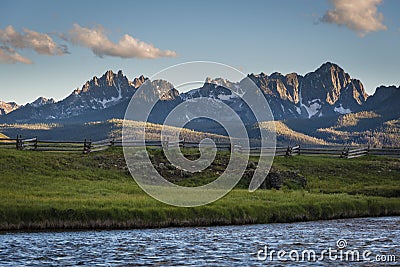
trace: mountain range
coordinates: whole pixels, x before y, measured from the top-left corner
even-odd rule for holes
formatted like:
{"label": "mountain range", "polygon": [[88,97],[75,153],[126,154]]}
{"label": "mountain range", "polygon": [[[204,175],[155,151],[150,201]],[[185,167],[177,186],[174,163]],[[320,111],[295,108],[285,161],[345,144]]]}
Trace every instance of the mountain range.
{"label": "mountain range", "polygon": [[[139,97],[144,101],[159,100],[149,118],[150,122],[161,124],[169,112],[178,105],[200,97],[206,97],[213,100],[215,112],[219,112],[219,105],[226,104],[232,108],[246,124],[251,125],[255,123],[254,115],[240,97],[247,93],[243,81],[234,82],[221,78],[205,78],[204,84],[199,88],[193,89],[187,92],[179,93],[172,84],[164,80],[157,80],[151,81],[142,76],[130,80],[119,70],[116,74],[110,70],[99,78],[95,76],[84,84],[81,89],[73,90],[69,96],[59,101],[40,97],[32,103],[21,106],[13,102],[9,103],[0,102],[0,123],[6,124],[19,123],[44,123],[79,124],[95,121],[105,121],[116,118],[120,119],[124,117],[125,111],[131,98],[144,83],[148,85]],[[336,64],[328,62],[321,65],[318,69],[303,76],[297,73],[283,74],[276,72],[269,75],[264,73],[256,74],[251,74],[247,76],[261,89],[262,95],[267,100],[275,119],[282,122],[288,127],[301,133],[320,138],[326,141],[326,137],[320,134],[317,129],[326,129],[335,126],[341,118],[364,113],[371,117],[369,125],[361,128],[353,127],[351,132],[364,131],[376,131],[385,127],[386,123],[400,118],[400,110],[398,106],[400,99],[400,87],[392,86],[379,86],[373,95],[368,96],[361,81],[352,77]],[[220,133],[213,125],[203,122],[190,124],[196,130]]]}

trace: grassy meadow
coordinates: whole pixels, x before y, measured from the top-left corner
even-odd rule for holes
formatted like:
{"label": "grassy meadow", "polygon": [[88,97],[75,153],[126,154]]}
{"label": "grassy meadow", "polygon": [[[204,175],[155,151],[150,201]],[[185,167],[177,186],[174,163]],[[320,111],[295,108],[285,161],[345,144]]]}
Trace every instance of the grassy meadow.
{"label": "grassy meadow", "polygon": [[[286,186],[278,190],[259,190],[251,194],[242,181],[226,196],[211,204],[194,208],[173,207],[159,202],[146,195],[136,184],[126,169],[122,149],[113,148],[106,151],[86,155],[77,154],[25,151],[19,151],[11,149],[0,149],[0,230],[35,229],[94,229],[216,225],[256,223],[285,222],[368,216],[400,215],[400,159],[368,156],[355,159],[323,158],[313,156],[277,157],[272,165],[274,169],[297,171],[307,178],[306,188],[296,189]],[[176,182],[185,185],[194,185],[203,183],[212,176],[209,172],[200,174]],[[226,153],[220,153],[220,157],[228,157]]]}

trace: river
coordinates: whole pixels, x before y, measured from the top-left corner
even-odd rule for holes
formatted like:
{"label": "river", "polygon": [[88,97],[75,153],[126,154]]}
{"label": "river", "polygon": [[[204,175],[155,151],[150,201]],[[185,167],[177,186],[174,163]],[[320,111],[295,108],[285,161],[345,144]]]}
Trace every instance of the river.
{"label": "river", "polygon": [[379,218],[363,218],[308,222],[234,226],[174,228],[127,230],[75,231],[53,232],[14,232],[0,234],[0,266],[73,266],[77,265],[86,266],[202,266],[206,265],[215,266],[302,266],[307,265],[318,266],[367,266],[400,265],[400,217],[381,217]]}

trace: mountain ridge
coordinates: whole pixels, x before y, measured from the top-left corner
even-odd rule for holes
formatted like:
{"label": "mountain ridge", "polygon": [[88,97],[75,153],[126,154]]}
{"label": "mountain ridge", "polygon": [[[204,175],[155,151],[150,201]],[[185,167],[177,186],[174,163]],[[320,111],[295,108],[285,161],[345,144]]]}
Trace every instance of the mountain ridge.
{"label": "mountain ridge", "polygon": [[[125,112],[131,98],[137,91],[140,86],[147,84],[139,97],[145,102],[150,101],[158,101],[153,113],[149,117],[150,122],[162,124],[167,114],[176,106],[199,97],[213,98],[214,112],[219,111],[219,105],[226,104],[236,112],[246,124],[251,125],[257,121],[249,108],[241,98],[246,92],[244,80],[236,82],[229,81],[223,78],[215,78],[205,77],[203,86],[185,92],[179,93],[172,84],[164,80],[157,80],[151,81],[142,75],[130,81],[120,70],[116,73],[108,69],[101,77],[94,76],[83,84],[81,88],[76,89],[67,97],[59,101],[40,97],[31,103],[21,106],[15,105],[0,115],[0,123],[84,123],[92,121],[104,121],[115,118],[120,119],[124,118]],[[264,73],[247,75],[261,90],[262,96],[266,98],[274,116],[275,120],[289,121],[289,126],[293,125],[298,133],[303,130],[291,122],[299,119],[305,125],[311,125],[316,123],[325,127],[313,127],[309,129],[330,128],[324,121],[334,122],[339,116],[366,111],[379,112],[381,119],[375,119],[377,124],[375,128],[382,127],[387,121],[400,118],[400,110],[396,108],[400,97],[400,86],[379,86],[373,95],[369,96],[360,80],[353,78],[338,65],[327,61],[314,71],[308,73],[303,76],[294,72],[284,75],[278,72],[274,72],[269,75]],[[197,123],[196,130],[204,131],[207,123]],[[320,137],[316,132],[315,136]]]}

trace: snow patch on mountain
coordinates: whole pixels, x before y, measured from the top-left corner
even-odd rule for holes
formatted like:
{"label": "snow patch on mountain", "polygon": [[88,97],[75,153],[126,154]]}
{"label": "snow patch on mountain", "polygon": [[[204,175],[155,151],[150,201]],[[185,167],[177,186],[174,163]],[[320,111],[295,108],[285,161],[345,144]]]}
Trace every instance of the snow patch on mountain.
{"label": "snow patch on mountain", "polygon": [[308,116],[308,118],[310,118],[317,114],[319,111],[321,107],[321,103],[320,105],[321,100],[319,99],[315,99],[309,102],[309,106],[304,105],[306,104],[300,104],[307,110]]}
{"label": "snow patch on mountain", "polygon": [[[300,86],[299,93],[299,101],[300,107],[304,107],[306,109],[308,116],[308,118],[310,118],[319,112],[319,111],[321,107],[321,100],[319,99],[315,99],[311,101],[308,101],[308,106],[303,103],[302,92],[302,86]],[[301,109],[298,107],[296,107],[297,113],[300,114],[301,114]]]}
{"label": "snow patch on mountain", "polygon": [[334,110],[336,113],[343,114],[347,114],[353,112],[349,109],[345,109],[342,105],[341,103],[339,106],[334,108]]}
{"label": "snow patch on mountain", "polygon": [[119,96],[117,97],[112,97],[111,99],[107,99],[97,100],[97,102],[101,104],[103,108],[106,108],[111,105],[108,104],[113,103],[118,101],[123,97]]}
{"label": "snow patch on mountain", "polygon": [[234,98],[235,98],[239,97],[233,94],[228,95],[220,94],[216,97],[221,100],[226,101],[230,100]]}

